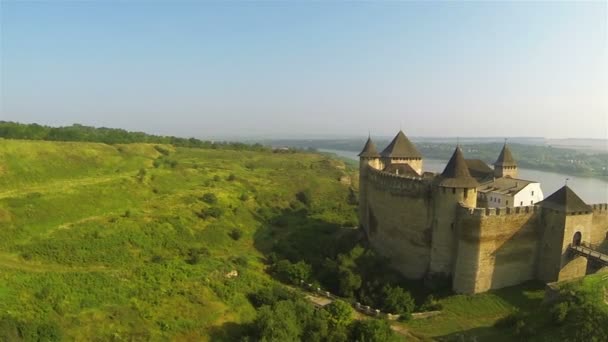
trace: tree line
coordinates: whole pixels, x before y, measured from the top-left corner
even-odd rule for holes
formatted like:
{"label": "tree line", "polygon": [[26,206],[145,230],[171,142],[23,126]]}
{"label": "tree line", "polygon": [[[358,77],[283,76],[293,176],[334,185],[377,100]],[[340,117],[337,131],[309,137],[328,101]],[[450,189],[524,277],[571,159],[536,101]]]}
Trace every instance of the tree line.
{"label": "tree line", "polygon": [[171,136],[161,136],[149,134],[141,132],[133,132],[122,129],[101,127],[94,127],[78,124],[74,124],[70,126],[54,127],[36,124],[25,124],[14,122],[4,121],[0,121],[0,138],[9,139],[60,141],[96,142],[110,144],[145,143],[168,144],[180,147],[241,150],[264,151],[271,151],[270,147],[259,144],[248,144],[237,142],[218,142],[193,138],[186,138]]}

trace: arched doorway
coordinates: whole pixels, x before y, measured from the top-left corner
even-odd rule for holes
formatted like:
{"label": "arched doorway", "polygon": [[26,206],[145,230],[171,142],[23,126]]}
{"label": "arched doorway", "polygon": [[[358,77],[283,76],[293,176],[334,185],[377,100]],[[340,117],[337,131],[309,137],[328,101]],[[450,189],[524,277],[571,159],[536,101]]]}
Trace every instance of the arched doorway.
{"label": "arched doorway", "polygon": [[572,245],[575,246],[581,246],[582,236],[581,232],[576,232],[574,235]]}

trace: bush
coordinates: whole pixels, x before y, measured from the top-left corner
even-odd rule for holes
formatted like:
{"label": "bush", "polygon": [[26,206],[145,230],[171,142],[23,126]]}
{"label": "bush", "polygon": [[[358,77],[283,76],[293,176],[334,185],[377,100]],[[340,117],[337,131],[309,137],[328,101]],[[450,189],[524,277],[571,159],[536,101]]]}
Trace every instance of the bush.
{"label": "bush", "polygon": [[236,228],[234,230],[233,228],[229,234],[229,235],[233,240],[238,241],[242,236],[242,231]]}
{"label": "bush", "polygon": [[275,264],[273,268],[275,273],[277,277],[283,281],[293,284],[300,284],[300,280],[307,281],[310,277],[312,270],[310,265],[302,261],[294,264],[288,260],[284,259],[279,261]]}
{"label": "bush", "polygon": [[201,210],[198,214],[199,218],[206,219],[210,217],[217,218],[221,217],[223,213],[222,209],[218,207],[211,207]]}
{"label": "bush", "polygon": [[239,198],[242,202],[243,200],[243,202],[248,200],[249,199],[249,195],[245,193],[243,193]]}
{"label": "bush", "polygon": [[426,298],[424,303],[420,306],[420,311],[435,311],[442,310],[443,308],[442,304],[437,301],[432,294]]}
{"label": "bush", "polygon": [[263,288],[254,293],[253,293],[248,296],[249,300],[254,307],[260,307],[264,305],[272,305],[277,302],[283,300],[288,300],[297,298],[297,296],[286,287],[284,286],[274,284]]}
{"label": "bush", "polygon": [[400,287],[391,287],[390,285],[386,285],[383,289],[384,299],[384,304],[383,309],[391,313],[396,313],[402,316],[400,318],[408,319],[413,311],[415,307],[415,302],[410,293],[406,291]]}
{"label": "bush", "polygon": [[350,304],[341,300],[334,300],[333,302],[323,308],[329,315],[329,320],[333,326],[346,326],[352,322],[353,318],[353,310]]}
{"label": "bush", "polygon": [[309,206],[311,203],[311,194],[309,190],[305,190],[298,192],[296,195],[296,199],[306,206]]}
{"label": "bush", "polygon": [[217,197],[215,194],[211,193],[206,193],[202,196],[201,200],[206,203],[210,204],[214,204],[217,203]]}
{"label": "bush", "polygon": [[232,181],[236,180],[236,176],[235,175],[231,173],[227,178],[228,181]]}
{"label": "bush", "polygon": [[351,336],[350,340],[362,342],[391,341],[395,341],[395,336],[392,331],[388,322],[384,320],[370,319],[368,320],[363,320],[355,322],[351,332]]}
{"label": "bush", "polygon": [[551,310],[551,314],[552,322],[556,325],[562,325],[565,321],[567,316],[570,309],[570,306],[568,302],[562,302],[553,306]]}
{"label": "bush", "polygon": [[219,175],[215,175],[213,178],[213,180],[217,182],[221,180],[220,176]]}

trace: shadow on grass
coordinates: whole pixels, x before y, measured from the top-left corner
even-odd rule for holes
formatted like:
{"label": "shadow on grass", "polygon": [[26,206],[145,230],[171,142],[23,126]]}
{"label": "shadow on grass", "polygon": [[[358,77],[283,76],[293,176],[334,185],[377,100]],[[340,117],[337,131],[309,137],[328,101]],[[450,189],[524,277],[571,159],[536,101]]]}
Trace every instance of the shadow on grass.
{"label": "shadow on grass", "polygon": [[237,341],[243,336],[245,336],[248,331],[249,325],[240,324],[233,322],[226,322],[219,326],[210,328],[210,342],[224,342]]}

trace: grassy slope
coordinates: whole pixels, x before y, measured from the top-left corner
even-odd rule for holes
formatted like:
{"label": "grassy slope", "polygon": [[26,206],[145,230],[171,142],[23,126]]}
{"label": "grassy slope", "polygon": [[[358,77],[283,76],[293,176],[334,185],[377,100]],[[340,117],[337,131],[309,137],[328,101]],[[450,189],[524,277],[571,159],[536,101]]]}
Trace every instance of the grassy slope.
{"label": "grassy slope", "polygon": [[[108,340],[111,336],[126,339],[198,339],[225,335],[222,326],[254,319],[254,310],[246,299],[246,294],[271,281],[263,271],[262,254],[254,245],[254,233],[265,224],[258,214],[262,208],[272,213],[290,205],[297,191],[310,188],[313,194],[312,212],[317,220],[351,226],[356,218],[353,207],[344,204],[349,190],[336,179],[345,172],[337,163],[319,155],[224,151],[165,147],[174,151],[166,158],[153,145],[139,144],[117,146],[89,143],[67,143],[0,140],[0,313],[19,320],[57,323],[67,338]],[[196,214],[210,205],[199,200],[205,192],[214,192],[224,213],[220,218],[199,218]],[[176,167],[164,162],[157,168],[152,166],[156,158],[178,161]],[[236,227],[244,233],[237,242],[227,234]],[[224,275],[235,268],[240,271],[239,277],[230,280]],[[233,181],[226,180],[232,172],[237,178]],[[239,199],[243,193],[250,195],[246,201]],[[145,176],[138,177],[141,168],[146,169]],[[196,262],[188,262],[194,254],[198,257]]]}

